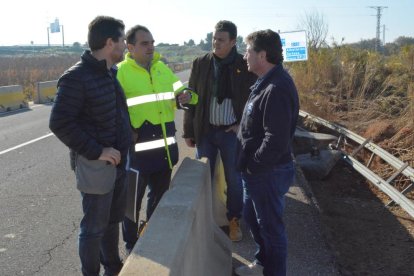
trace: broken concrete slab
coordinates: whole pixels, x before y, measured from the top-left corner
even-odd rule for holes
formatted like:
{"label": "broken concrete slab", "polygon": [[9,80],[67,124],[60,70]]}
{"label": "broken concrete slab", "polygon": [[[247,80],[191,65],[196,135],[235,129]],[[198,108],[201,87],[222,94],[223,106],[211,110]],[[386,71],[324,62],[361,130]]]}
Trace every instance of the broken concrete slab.
{"label": "broken concrete slab", "polygon": [[305,175],[308,180],[319,180],[325,178],[338,161],[342,158],[342,152],[335,150],[320,150],[318,156],[313,156],[309,153],[305,154],[300,154],[296,156],[296,162],[301,168]]}
{"label": "broken concrete slab", "polygon": [[338,139],[338,137],[333,135],[322,133],[316,133],[297,128],[295,131],[293,143],[294,155],[308,153],[315,147],[321,150],[325,149],[329,149],[329,143],[335,143]]}

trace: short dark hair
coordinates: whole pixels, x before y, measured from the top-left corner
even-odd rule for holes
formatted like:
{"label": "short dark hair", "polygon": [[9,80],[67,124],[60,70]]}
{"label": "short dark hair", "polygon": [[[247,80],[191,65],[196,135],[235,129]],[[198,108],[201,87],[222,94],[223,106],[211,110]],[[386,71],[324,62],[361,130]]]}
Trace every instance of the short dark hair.
{"label": "short dark hair", "polygon": [[103,49],[105,45],[108,38],[111,38],[114,42],[118,42],[120,37],[122,36],[122,31],[124,31],[125,27],[124,23],[122,21],[109,16],[98,16],[90,22],[88,28],[88,43],[91,50],[92,51]]}
{"label": "short dark hair", "polygon": [[283,52],[281,40],[279,34],[269,29],[263,30],[254,32],[250,34],[246,37],[246,43],[252,47],[255,52],[266,51],[266,60],[270,63],[275,64],[279,64],[283,62]]}
{"label": "short dark hair", "polygon": [[237,37],[237,29],[236,25],[232,22],[227,20],[220,20],[215,26],[215,31],[218,32],[228,32],[229,34],[230,39],[236,39]]}
{"label": "short dark hair", "polygon": [[135,26],[128,30],[126,34],[126,39],[128,44],[133,44],[133,46],[136,42],[135,34],[139,31],[144,31],[148,33],[150,33],[149,29],[144,26],[140,25],[135,25]]}

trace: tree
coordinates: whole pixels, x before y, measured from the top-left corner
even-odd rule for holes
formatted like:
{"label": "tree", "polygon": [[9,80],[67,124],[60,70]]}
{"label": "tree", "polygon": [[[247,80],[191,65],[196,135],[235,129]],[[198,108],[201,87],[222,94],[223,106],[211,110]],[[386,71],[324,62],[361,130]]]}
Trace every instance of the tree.
{"label": "tree", "polygon": [[401,36],[396,39],[395,39],[394,43],[398,46],[400,47],[408,45],[410,45],[414,44],[414,39],[413,37],[409,37]]}
{"label": "tree", "polygon": [[240,53],[241,51],[241,53],[246,51],[246,46],[247,48],[246,44],[245,44],[242,36],[237,36],[236,41],[237,48]]}
{"label": "tree", "polygon": [[81,44],[78,42],[74,42],[72,46],[72,47],[77,48],[81,48]]}
{"label": "tree", "polygon": [[400,36],[393,41],[395,42],[387,43],[385,44],[383,48],[384,50],[384,54],[387,55],[398,54],[402,47],[410,45],[414,45],[414,38],[410,37]]}
{"label": "tree", "polygon": [[205,40],[205,42],[204,47],[201,49],[208,51],[210,51],[212,48],[212,42],[213,34],[211,31],[209,34],[208,32]]}
{"label": "tree", "polygon": [[187,44],[187,46],[193,47],[194,45],[195,47],[195,43],[193,39],[190,39]]}
{"label": "tree", "polygon": [[374,51],[376,43],[377,43],[376,38],[371,38],[373,39],[363,39],[356,43],[351,43],[350,46],[360,49],[365,50]]}
{"label": "tree", "polygon": [[323,14],[316,11],[314,11],[309,13],[305,13],[305,17],[301,18],[301,27],[305,29],[307,38],[308,46],[310,49],[317,50],[323,46],[327,45],[326,39],[328,32],[328,25],[326,22]]}

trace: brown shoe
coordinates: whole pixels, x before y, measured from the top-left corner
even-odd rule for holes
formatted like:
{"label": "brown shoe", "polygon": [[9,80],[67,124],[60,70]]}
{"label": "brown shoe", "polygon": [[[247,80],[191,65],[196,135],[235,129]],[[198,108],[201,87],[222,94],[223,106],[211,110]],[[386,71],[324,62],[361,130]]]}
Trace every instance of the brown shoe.
{"label": "brown shoe", "polygon": [[138,227],[138,236],[141,237],[145,232],[147,225],[148,222],[146,221],[140,220]]}
{"label": "brown shoe", "polygon": [[234,217],[229,222],[229,238],[234,242],[241,241],[242,239],[242,232],[240,228],[240,223],[238,218]]}

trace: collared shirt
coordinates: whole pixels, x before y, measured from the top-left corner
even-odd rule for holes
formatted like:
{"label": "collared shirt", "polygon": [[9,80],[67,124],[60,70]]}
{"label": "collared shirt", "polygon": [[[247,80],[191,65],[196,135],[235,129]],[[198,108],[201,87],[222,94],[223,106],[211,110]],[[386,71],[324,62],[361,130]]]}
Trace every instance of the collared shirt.
{"label": "collared shirt", "polygon": [[217,80],[219,77],[219,71],[216,59],[213,59],[214,78],[215,80],[213,86],[213,91],[210,102],[210,108],[209,112],[210,116],[209,120],[210,124],[217,126],[225,126],[234,124],[237,120],[233,109],[232,102],[230,98],[225,98],[220,105],[216,96],[215,96],[217,88]]}
{"label": "collared shirt", "polygon": [[216,97],[212,96],[210,103],[210,118],[209,120],[210,124],[217,126],[225,126],[234,124],[237,120],[235,115],[234,112],[232,104],[232,100],[228,98],[224,99],[222,103],[220,105],[218,102]]}
{"label": "collared shirt", "polygon": [[278,67],[282,65],[276,65],[271,69],[266,73],[266,74],[261,77],[259,77],[255,83],[251,88],[252,93],[253,92],[257,92],[258,89],[259,91],[259,87],[260,85],[263,81],[265,79],[270,75],[274,72],[273,71],[277,70]]}

